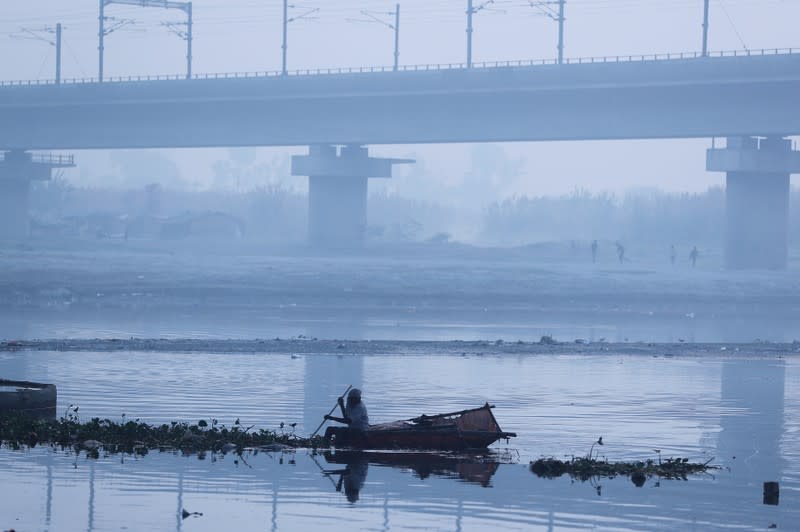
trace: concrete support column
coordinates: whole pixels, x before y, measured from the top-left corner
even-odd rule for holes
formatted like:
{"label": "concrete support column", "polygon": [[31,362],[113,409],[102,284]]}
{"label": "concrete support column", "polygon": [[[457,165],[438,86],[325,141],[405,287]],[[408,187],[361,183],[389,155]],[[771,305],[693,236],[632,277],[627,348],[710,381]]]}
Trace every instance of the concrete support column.
{"label": "concrete support column", "polygon": [[29,223],[29,201],[30,181],[26,179],[14,178],[3,176],[0,179],[0,240],[19,240],[26,239],[29,235],[30,230]]}
{"label": "concrete support column", "polygon": [[707,154],[707,171],[726,171],[726,196],[725,263],[728,269],[785,269],[787,264],[790,174],[800,172],[800,153],[793,151],[790,140],[781,138],[729,137],[726,149],[711,148]]}
{"label": "concrete support column", "polygon": [[29,215],[29,205],[30,183],[32,179],[43,178],[42,174],[32,161],[32,154],[22,151],[11,151],[0,154],[0,240],[22,240],[27,238],[30,232]]}
{"label": "concrete support column", "polygon": [[726,266],[730,269],[782,269],[786,267],[788,250],[787,246],[789,195],[789,174],[779,174],[775,173],[761,174],[745,172],[728,172],[726,179],[726,199],[725,258]]}
{"label": "concrete support column", "polygon": [[356,176],[341,177],[334,181],[325,176],[309,176],[309,187],[308,236],[310,242],[320,244],[361,243],[365,238],[367,223],[367,198],[368,186],[366,177]]}
{"label": "concrete support column", "polygon": [[362,246],[366,237],[368,178],[391,178],[392,164],[414,162],[407,160],[368,157],[368,148],[356,145],[343,146],[338,150],[336,146],[324,145],[310,146],[309,155],[292,156],[292,175],[309,176],[308,240],[311,245],[328,248],[341,248]]}
{"label": "concrete support column", "polygon": [[12,151],[8,152],[0,152],[0,240],[20,240],[25,239],[30,235],[29,208],[30,182],[34,180],[50,180],[52,168],[62,168],[74,166],[73,156],[36,156],[24,151]]}
{"label": "concrete support column", "polygon": [[337,155],[335,146],[311,146],[309,156],[319,166],[309,170],[308,223],[308,238],[310,243],[317,245],[337,247],[363,243],[365,237],[367,222],[367,212],[368,176],[364,175],[363,163],[368,157],[366,148],[357,147],[346,147]]}

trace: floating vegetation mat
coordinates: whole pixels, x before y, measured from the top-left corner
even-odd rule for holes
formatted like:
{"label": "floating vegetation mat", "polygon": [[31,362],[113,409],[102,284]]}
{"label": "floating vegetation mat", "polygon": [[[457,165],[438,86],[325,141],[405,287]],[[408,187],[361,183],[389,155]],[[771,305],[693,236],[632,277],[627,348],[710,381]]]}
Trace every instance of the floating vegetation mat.
{"label": "floating vegetation mat", "polygon": [[613,462],[585,457],[575,457],[566,461],[553,458],[541,458],[530,463],[530,470],[541,478],[558,478],[565,474],[576,480],[587,481],[598,478],[613,478],[617,476],[628,476],[635,485],[642,486],[648,478],[657,477],[664,479],[672,479],[687,480],[688,475],[703,473],[720,468],[709,464],[713,459],[702,463],[690,462],[688,458],[671,458],[630,462]]}
{"label": "floating vegetation mat", "polygon": [[168,424],[152,425],[135,420],[114,421],[107,419],[94,418],[87,422],[81,422],[77,415],[78,407],[70,407],[68,414],[57,420],[44,420],[16,414],[0,414],[0,444],[15,449],[42,444],[86,450],[88,455],[99,456],[100,449],[112,453],[119,452],[144,455],[151,450],[173,450],[178,449],[189,452],[211,451],[240,453],[247,448],[260,448],[275,450],[303,447],[316,448],[322,445],[322,438],[318,436],[312,439],[300,437],[294,434],[293,427],[282,424],[280,432],[243,426],[237,418],[232,427],[219,424],[214,418],[209,422],[202,419],[195,424],[172,422]]}

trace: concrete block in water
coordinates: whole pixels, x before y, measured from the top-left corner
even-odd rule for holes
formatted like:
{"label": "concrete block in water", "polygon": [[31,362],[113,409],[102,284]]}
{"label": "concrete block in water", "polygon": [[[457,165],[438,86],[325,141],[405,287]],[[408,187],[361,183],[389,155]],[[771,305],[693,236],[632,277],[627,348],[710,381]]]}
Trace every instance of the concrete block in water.
{"label": "concrete block in water", "polygon": [[24,381],[0,380],[0,414],[11,413],[24,413],[34,417],[52,419],[56,419],[57,389],[54,384],[47,384]]}
{"label": "concrete block in water", "polygon": [[779,505],[779,482],[764,482],[763,491],[763,504],[768,505]]}

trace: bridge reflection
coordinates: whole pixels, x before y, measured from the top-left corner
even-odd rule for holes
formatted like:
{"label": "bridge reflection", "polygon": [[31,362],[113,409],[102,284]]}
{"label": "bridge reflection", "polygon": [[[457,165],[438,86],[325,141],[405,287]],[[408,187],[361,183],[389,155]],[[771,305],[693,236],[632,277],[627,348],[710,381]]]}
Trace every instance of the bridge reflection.
{"label": "bridge reflection", "polygon": [[721,397],[723,412],[720,421],[717,451],[722,462],[731,469],[739,483],[746,483],[754,479],[765,481],[779,481],[783,476],[787,462],[781,451],[781,443],[784,437],[785,423],[785,397],[786,365],[783,359],[767,361],[756,359],[734,359],[725,360],[722,367],[721,384]]}

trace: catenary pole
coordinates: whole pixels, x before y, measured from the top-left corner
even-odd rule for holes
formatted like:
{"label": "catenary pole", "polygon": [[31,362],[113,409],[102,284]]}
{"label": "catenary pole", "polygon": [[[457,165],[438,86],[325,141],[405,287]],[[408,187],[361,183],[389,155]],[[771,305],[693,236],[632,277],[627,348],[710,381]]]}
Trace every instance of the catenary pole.
{"label": "catenary pole", "polygon": [[468,0],[467,7],[467,51],[466,64],[467,68],[472,68],[472,44],[473,22],[473,16],[474,12],[473,5],[473,0]]}
{"label": "catenary pole", "polygon": [[105,17],[104,12],[106,1],[104,0],[99,0],[99,17],[98,46],[99,57],[98,58],[99,62],[98,67],[98,81],[102,83],[103,81],[103,72],[104,50],[104,42],[105,30],[104,25]]}
{"label": "catenary pole", "polygon": [[283,21],[282,44],[282,75],[287,75],[287,41],[288,19],[288,0],[283,0]]}
{"label": "catenary pole", "polygon": [[394,31],[395,35],[394,52],[394,65],[393,70],[397,71],[399,67],[399,42],[400,20],[400,3],[396,4],[395,17]]}
{"label": "catenary pole", "polygon": [[192,74],[192,57],[193,25],[192,2],[188,2],[186,6],[187,22],[187,31],[186,35],[187,45],[187,71],[186,78],[191,80]]}
{"label": "catenary pole", "polygon": [[[115,4],[147,8],[148,7],[155,7],[167,9],[177,9],[183,11],[187,17],[186,23],[161,23],[170,28],[179,24],[186,26],[186,30],[180,30],[170,29],[187,42],[187,78],[191,77],[192,65],[192,32],[193,28],[192,11],[192,2],[181,2],[169,0],[99,0],[98,33],[98,82],[104,82],[104,40],[105,36],[126,25],[134,23],[131,19],[116,20],[105,16],[105,7]],[[106,27],[106,20],[112,20],[111,24]]]}
{"label": "catenary pole", "polygon": [[62,24],[57,22],[56,27],[56,69],[55,80],[56,84],[61,84],[61,55],[62,33]]}
{"label": "catenary pole", "polygon": [[709,19],[709,0],[704,0],[704,16],[703,27],[702,50],[702,56],[707,58],[708,52],[708,41]]}
{"label": "catenary pole", "polygon": [[558,36],[558,63],[563,65],[564,53],[564,43],[565,3],[566,0],[559,0],[559,10],[558,21],[559,25]]}

